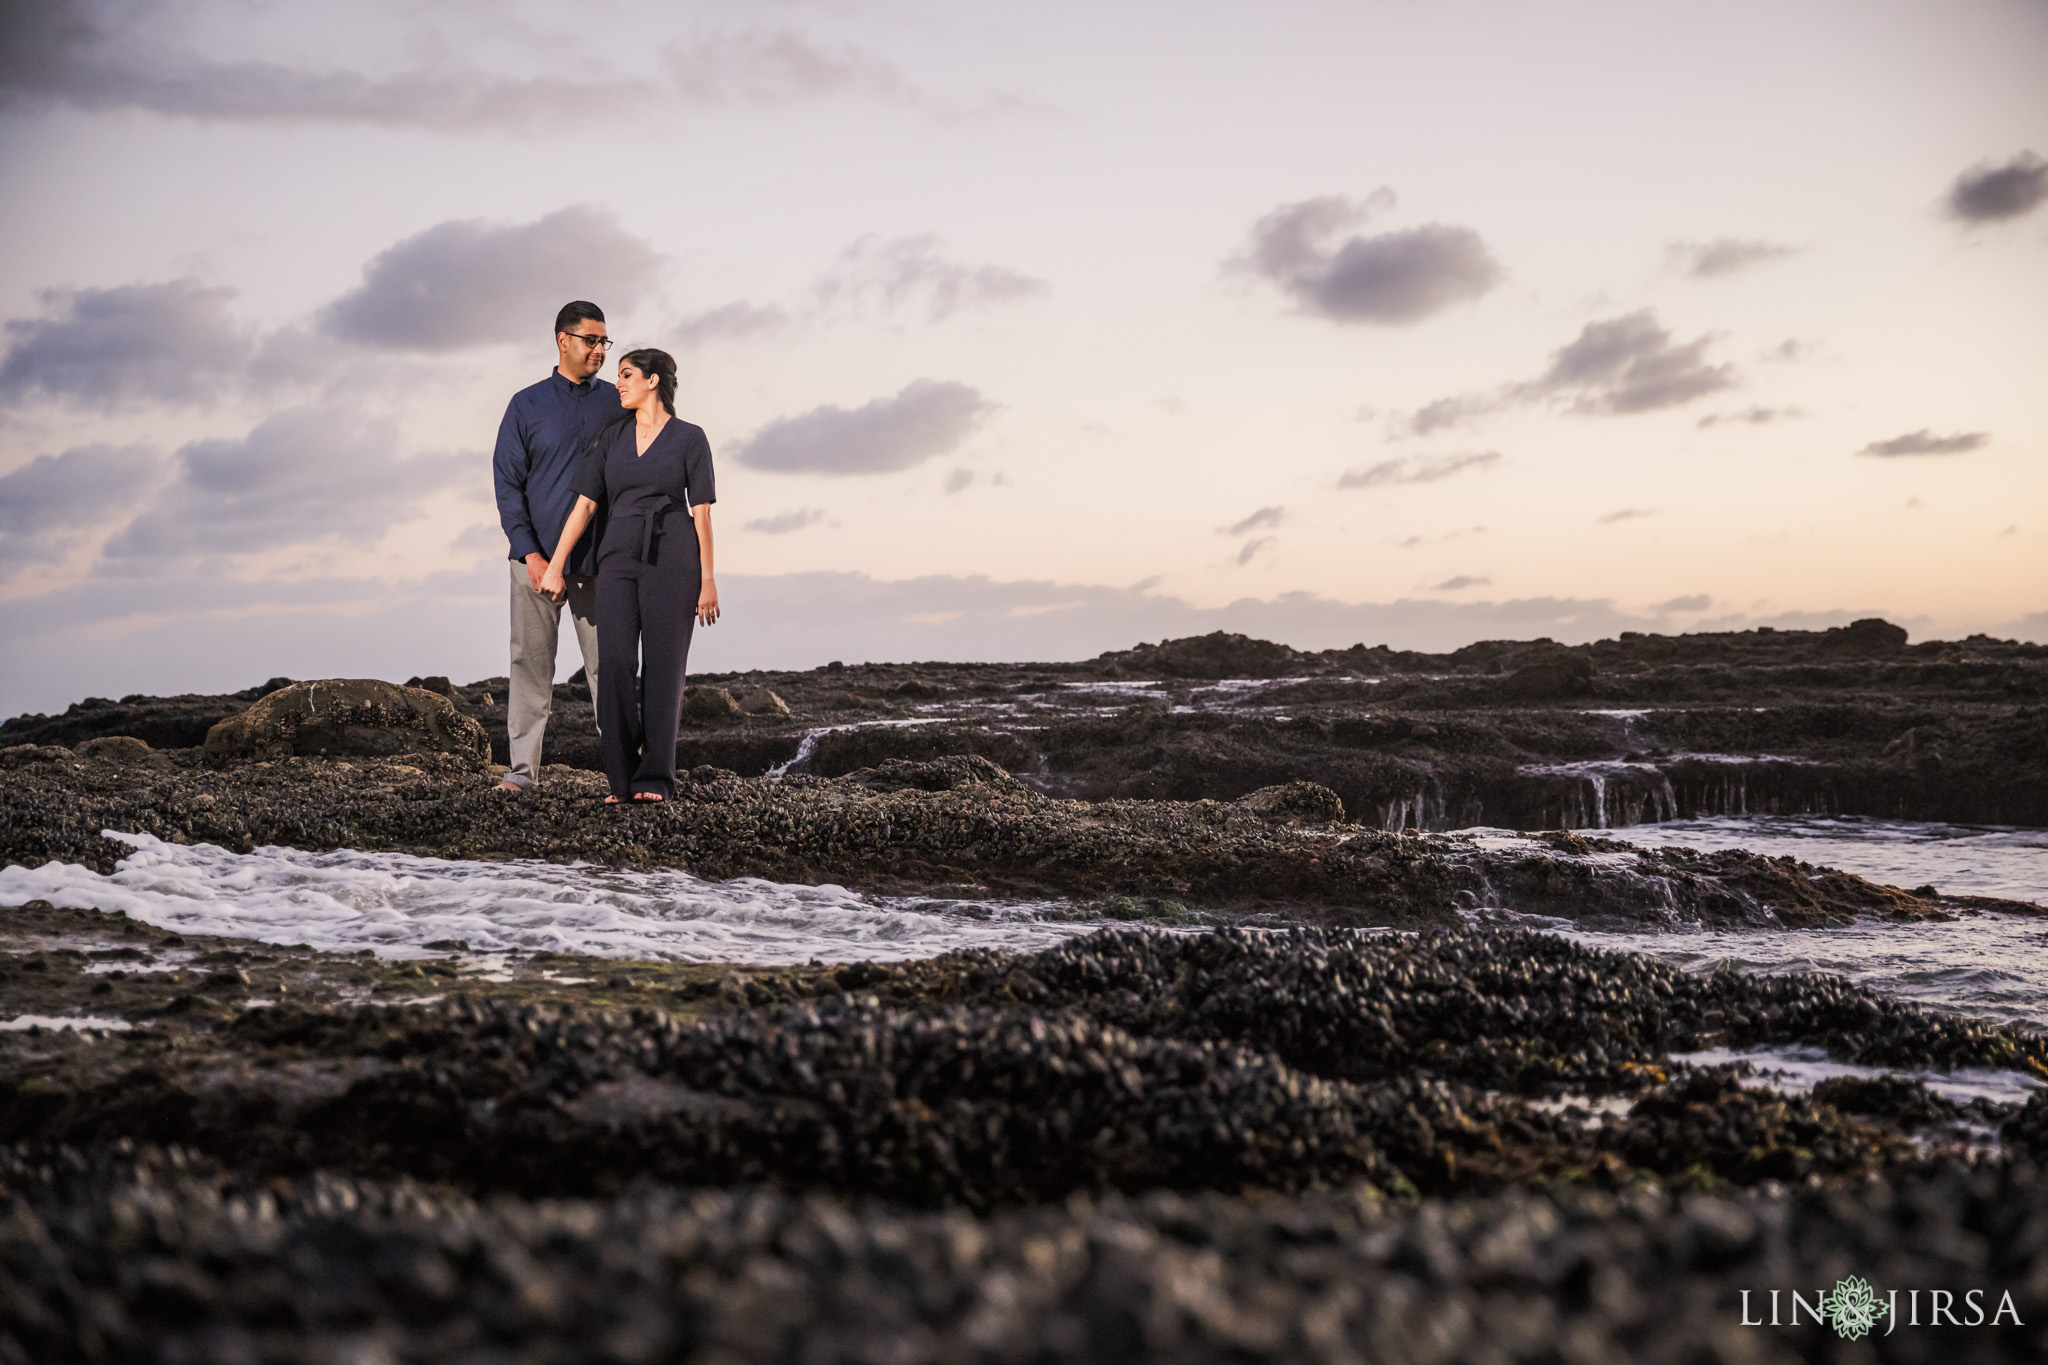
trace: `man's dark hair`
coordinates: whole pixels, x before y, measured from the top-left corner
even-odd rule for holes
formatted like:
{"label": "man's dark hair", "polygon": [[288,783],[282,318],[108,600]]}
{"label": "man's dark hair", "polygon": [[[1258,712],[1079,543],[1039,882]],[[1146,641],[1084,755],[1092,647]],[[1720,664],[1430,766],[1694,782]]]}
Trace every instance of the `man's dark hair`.
{"label": "man's dark hair", "polygon": [[596,304],[583,300],[576,300],[565,304],[558,313],[555,322],[555,332],[574,332],[580,323],[586,320],[601,322],[607,321],[602,311]]}

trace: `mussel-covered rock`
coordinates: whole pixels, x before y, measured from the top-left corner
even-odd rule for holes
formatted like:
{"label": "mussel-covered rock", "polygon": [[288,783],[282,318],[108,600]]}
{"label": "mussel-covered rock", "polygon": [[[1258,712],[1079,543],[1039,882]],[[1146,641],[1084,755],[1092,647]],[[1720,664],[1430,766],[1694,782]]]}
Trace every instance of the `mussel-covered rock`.
{"label": "mussel-covered rock", "polygon": [[371,679],[335,679],[292,684],[259,698],[248,710],[218,723],[206,734],[205,749],[208,761],[217,767],[302,756],[381,757],[418,752],[462,757],[480,767],[489,762],[490,746],[482,727],[440,693]]}

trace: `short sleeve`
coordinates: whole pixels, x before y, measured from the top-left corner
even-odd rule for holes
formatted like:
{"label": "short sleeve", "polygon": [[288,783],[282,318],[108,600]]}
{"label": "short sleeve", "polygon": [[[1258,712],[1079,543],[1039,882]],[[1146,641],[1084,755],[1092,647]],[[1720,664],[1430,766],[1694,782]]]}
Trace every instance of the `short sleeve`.
{"label": "short sleeve", "polygon": [[715,478],[712,456],[706,436],[702,429],[692,426],[685,455],[685,479],[687,496],[690,506],[716,503]]}
{"label": "short sleeve", "polygon": [[602,505],[606,498],[605,463],[612,427],[608,425],[588,441],[579,459],[570,483],[571,490],[580,496],[587,497]]}

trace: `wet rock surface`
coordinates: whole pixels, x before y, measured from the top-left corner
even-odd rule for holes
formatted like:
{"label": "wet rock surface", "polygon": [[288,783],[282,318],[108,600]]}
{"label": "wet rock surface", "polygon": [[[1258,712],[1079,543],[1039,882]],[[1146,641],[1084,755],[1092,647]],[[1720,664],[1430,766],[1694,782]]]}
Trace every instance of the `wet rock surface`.
{"label": "wet rock surface", "polygon": [[[2031,1168],[1944,1168],[1874,1188],[1713,1196],[1581,1191],[1406,1202],[1346,1191],[1248,1202],[1211,1194],[1081,1199],[981,1218],[762,1191],[685,1192],[655,1187],[605,1201],[473,1201],[433,1187],[331,1176],[259,1184],[180,1153],[12,1150],[0,1157],[0,1187],[9,1210],[0,1258],[15,1291],[0,1301],[0,1351],[8,1361],[202,1360],[581,1361],[1391,1362],[1520,1361],[2036,1360],[2047,1347],[2048,1296],[2037,1273],[2048,1183]],[[1741,1291],[1799,1286],[1815,1297],[1841,1275],[1879,1265],[1882,1282],[1949,1292],[1966,1322],[1965,1294],[1982,1289],[1984,1319],[2013,1300],[2001,1326],[1878,1329],[1855,1348],[1809,1317],[1797,1328],[1742,1327]]]}
{"label": "wet rock surface", "polygon": [[[1848,1062],[2048,1072],[2041,1037],[1890,1002],[1827,976],[1702,975],[1524,930],[1103,932],[1033,955],[965,951],[918,962],[764,969],[519,954],[480,959],[452,941],[412,963],[165,932],[121,917],[38,904],[6,911],[0,1013],[96,1019],[129,1027],[0,1032],[0,1360],[1105,1360],[1786,1359],[1830,1348],[1825,1330],[1743,1328],[1739,1291],[1800,1286],[1816,1295],[1845,1273],[1924,1290],[2011,1292],[2022,1326],[1873,1337],[1880,1359],[2032,1359],[2048,1342],[2048,1188],[2030,1163],[2048,1156],[2044,1104],[1974,1107],[2005,1145],[1940,1130],[1956,1107],[1896,1075],[1784,1096],[1671,1058],[1703,1046],[1809,1045]],[[985,786],[983,766],[961,761],[903,777]]]}
{"label": "wet rock surface", "polygon": [[[402,753],[426,752],[466,758],[479,767],[489,760],[489,743],[480,724],[458,711],[444,692],[365,679],[339,679],[292,684],[262,696],[248,710],[220,721],[208,731],[204,743],[205,758],[217,767],[303,756],[382,757]],[[97,739],[80,747],[80,754],[91,757],[93,745],[111,742]]]}
{"label": "wet rock surface", "polygon": [[[748,971],[549,957],[552,973],[449,956],[422,982],[447,998],[391,1007],[356,1004],[362,978],[412,966],[242,944],[237,990],[288,988],[270,1007],[128,1005],[129,1031],[0,1034],[0,1360],[1102,1360],[1793,1359],[1840,1345],[1824,1328],[1744,1328],[1739,1291],[1800,1287],[1814,1296],[1848,1273],[1891,1286],[2011,1295],[2022,1327],[1908,1330],[1869,1341],[1881,1359],[2034,1359],[2048,1344],[2048,1185],[2035,1170],[2042,1101],[1997,1112],[2013,1141],[2003,1155],[1910,1136],[1912,1099],[1891,1077],[1826,1101],[1742,1088],[1731,1071],[1674,1065],[1668,1052],[1713,1037],[1803,1041],[1846,1057],[1941,1056],[1952,1063],[2040,1069],[2041,1039],[1890,1004],[1823,977],[1700,976],[1535,934],[1464,930],[1425,934],[1103,933],[1039,955],[957,954],[922,962]],[[35,976],[40,1008],[62,1011],[109,949],[212,958],[224,943],[46,907],[29,912],[34,934],[86,946],[0,979],[1,999]]]}
{"label": "wet rock surface", "polygon": [[450,858],[519,857],[682,868],[706,877],[755,876],[895,891],[964,883],[994,894],[1165,899],[1185,907],[1363,925],[1452,923],[1458,909],[1492,908],[1622,926],[1694,923],[1813,928],[1871,915],[1914,920],[1991,907],[2038,914],[2037,906],[1884,887],[1842,872],[1735,851],[1645,850],[1567,835],[1509,842],[1392,833],[1352,824],[1315,823],[1341,809],[1331,792],[1300,783],[1246,802],[1075,801],[1050,798],[978,755],[889,761],[833,781],[806,775],[754,780],[700,764],[668,803],[605,807],[599,775],[551,765],[536,792],[496,793],[468,755],[416,754],[353,760],[296,757],[214,770],[188,750],[146,766],[40,748],[0,777],[0,857],[31,865],[54,859],[110,871],[129,849],[100,836],[104,829],[245,851],[260,845],[402,851]]}
{"label": "wet rock surface", "polygon": [[[531,963],[517,986],[483,979],[457,957],[427,962],[437,999],[405,1008],[358,1004],[374,988],[404,988],[394,967],[301,950],[206,951],[195,963],[212,995],[93,995],[85,984],[112,956],[48,949],[10,961],[1,999],[37,1014],[122,1012],[130,1028],[95,1034],[45,1028],[0,1042],[0,1132],[15,1140],[97,1145],[126,1138],[201,1149],[251,1174],[292,1175],[323,1168],[529,1196],[606,1194],[640,1178],[682,1185],[759,1184],[979,1209],[1149,1188],[1294,1191],[1364,1183],[1389,1192],[1483,1192],[1514,1184],[1669,1182],[1695,1187],[1880,1174],[1922,1163],[1911,1114],[1743,1089],[1727,1069],[1692,1070],[1670,1057],[1709,1043],[1813,1045],[1851,1061],[1984,1067],[2048,1077],[2048,1046],[2036,1035],[1899,1006],[1827,977],[1690,976],[1635,955],[1595,952],[1543,935],[1464,930],[1412,935],[1225,931],[1197,936],[1105,931],[1040,954],[956,953],[922,962],[726,973],[654,963],[611,964],[597,992],[550,991]],[[1616,1093],[1627,1101],[1596,1118],[1568,1104]]]}
{"label": "wet rock surface", "polygon": [[[1485,641],[1442,656],[1364,647],[1314,652],[1223,634],[1139,646],[1083,662],[1015,665],[879,664],[694,676],[679,751],[680,767],[715,766],[750,776],[787,771],[831,778],[889,761],[980,754],[1046,793],[1090,799],[1236,800],[1260,789],[1305,780],[1333,790],[1353,820],[1393,829],[1590,827],[1704,814],[1813,813],[1970,822],[2048,824],[2048,647],[1982,638],[1907,644],[1898,628],[1877,620],[1820,632],[1774,631],[1620,638],[1572,648],[1546,641]],[[72,747],[95,736],[132,735],[160,749],[200,745],[209,729],[287,679],[227,697],[84,699],[59,716],[19,716],[0,724],[0,744]],[[589,693],[580,676],[556,687],[547,761],[593,771],[600,765]],[[484,728],[495,762],[507,762],[504,678],[444,688],[451,705]]]}

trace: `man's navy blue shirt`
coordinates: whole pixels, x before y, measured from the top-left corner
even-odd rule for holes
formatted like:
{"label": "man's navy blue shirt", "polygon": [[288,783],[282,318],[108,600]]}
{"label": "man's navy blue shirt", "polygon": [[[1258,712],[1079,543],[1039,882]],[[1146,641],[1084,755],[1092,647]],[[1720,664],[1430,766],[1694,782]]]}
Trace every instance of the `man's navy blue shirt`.
{"label": "man's navy blue shirt", "polygon": [[[577,497],[571,486],[586,444],[605,424],[623,414],[614,385],[597,378],[572,384],[556,369],[545,379],[515,394],[508,405],[497,440],[493,462],[495,494],[511,560],[520,561],[535,552],[551,559]],[[586,533],[572,552],[566,568],[567,576],[588,577],[594,554],[593,535]]]}

